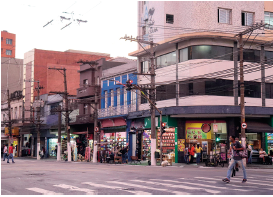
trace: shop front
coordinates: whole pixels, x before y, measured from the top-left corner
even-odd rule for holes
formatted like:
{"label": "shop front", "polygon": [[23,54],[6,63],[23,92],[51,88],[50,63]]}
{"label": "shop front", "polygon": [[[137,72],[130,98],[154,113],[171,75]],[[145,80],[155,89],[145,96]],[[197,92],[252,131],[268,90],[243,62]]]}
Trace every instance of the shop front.
{"label": "shop front", "polygon": [[[190,121],[186,121],[186,129],[185,127],[186,135],[186,146],[191,147],[198,144],[202,147],[203,151],[203,153],[201,157],[201,161],[203,161],[209,158],[209,157],[213,157],[214,154],[219,154],[223,160],[224,161],[228,160],[227,159],[227,126],[225,121],[217,120],[213,120],[209,121],[209,120],[204,121],[200,120],[196,121],[192,120]],[[194,155],[194,158],[196,158],[196,155]]]}

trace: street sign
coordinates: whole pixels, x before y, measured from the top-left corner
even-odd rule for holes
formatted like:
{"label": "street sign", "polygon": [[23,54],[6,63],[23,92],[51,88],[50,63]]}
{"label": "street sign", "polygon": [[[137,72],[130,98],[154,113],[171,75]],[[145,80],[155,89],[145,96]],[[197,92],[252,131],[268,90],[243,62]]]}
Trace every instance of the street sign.
{"label": "street sign", "polygon": [[243,122],[241,125],[242,128],[245,129],[247,128],[247,123]]}
{"label": "street sign", "polygon": [[95,132],[98,132],[99,131],[99,127],[95,127]]}
{"label": "street sign", "polygon": [[217,124],[213,124],[213,131],[214,133],[218,132],[218,125]]}

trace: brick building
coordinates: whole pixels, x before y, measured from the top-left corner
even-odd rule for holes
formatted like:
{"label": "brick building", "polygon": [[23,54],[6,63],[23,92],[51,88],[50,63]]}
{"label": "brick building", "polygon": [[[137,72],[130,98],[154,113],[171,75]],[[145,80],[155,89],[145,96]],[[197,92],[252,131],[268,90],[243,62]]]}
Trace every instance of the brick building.
{"label": "brick building", "polygon": [[1,57],[10,57],[15,58],[16,46],[16,35],[8,32],[4,30],[5,31],[1,31]]}
{"label": "brick building", "polygon": [[[23,84],[24,91],[23,93],[25,97],[26,109],[30,109],[30,104],[34,99],[37,94],[34,88],[38,85],[34,82],[28,82],[28,80],[35,81],[40,80],[40,86],[44,86],[41,90],[40,95],[47,94],[51,91],[64,91],[64,80],[63,75],[59,72],[55,70],[50,70],[47,68],[51,67],[66,68],[67,84],[68,93],[71,95],[76,95],[79,87],[80,74],[77,71],[81,68],[77,62],[80,60],[88,60],[93,61],[102,58],[110,59],[110,55],[103,53],[98,53],[82,51],[68,50],[63,52],[57,51],[42,50],[38,49],[34,49],[30,51],[25,53],[24,58],[24,80],[27,80]],[[29,117],[29,112],[26,112],[26,118]]]}

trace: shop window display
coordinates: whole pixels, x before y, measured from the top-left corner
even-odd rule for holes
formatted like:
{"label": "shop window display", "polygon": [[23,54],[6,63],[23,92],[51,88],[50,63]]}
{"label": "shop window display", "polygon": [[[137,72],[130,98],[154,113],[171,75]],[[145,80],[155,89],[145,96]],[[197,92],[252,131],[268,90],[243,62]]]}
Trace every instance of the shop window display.
{"label": "shop window display", "polygon": [[55,149],[57,145],[58,141],[58,139],[52,138],[54,139],[49,139],[49,156],[57,156],[56,153]]}

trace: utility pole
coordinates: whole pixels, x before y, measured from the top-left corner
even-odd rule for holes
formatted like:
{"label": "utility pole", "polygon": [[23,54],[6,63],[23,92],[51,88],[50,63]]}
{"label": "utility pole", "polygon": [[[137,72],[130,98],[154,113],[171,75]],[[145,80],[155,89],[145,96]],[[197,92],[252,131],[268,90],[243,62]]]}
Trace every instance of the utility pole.
{"label": "utility pole", "polygon": [[[243,58],[243,35],[250,33],[265,26],[267,24],[263,24],[263,22],[254,24],[244,31],[236,35],[237,36],[239,37],[239,44],[240,50],[239,48],[240,54],[240,98],[241,116],[241,126],[245,121],[245,104],[244,93],[245,89],[244,84],[244,77]],[[242,146],[245,147],[246,147],[246,140],[245,129],[241,127],[241,136]],[[246,159],[243,159],[244,163],[244,166],[246,166]]]}
{"label": "utility pole", "polygon": [[260,57],[261,67],[261,93],[262,103],[262,107],[265,107],[266,103],[265,102],[266,96],[265,81],[265,61],[264,63],[265,58],[264,58],[265,56],[264,45],[261,45]]}
{"label": "utility pole", "polygon": [[68,161],[71,162],[71,152],[70,135],[70,129],[68,129],[69,114],[68,105],[68,96],[67,87],[66,72],[66,68],[49,68],[47,69],[51,69],[59,71],[61,70],[64,72],[62,73],[64,77],[64,90],[66,91],[62,92],[49,92],[51,93],[62,94],[64,95],[65,105],[65,110],[64,108],[65,114],[65,131],[67,134],[67,147],[68,157]]}
{"label": "utility pole", "polygon": [[[88,102],[92,108],[92,104],[94,103],[94,108],[93,106],[94,112],[94,127],[93,144],[93,163],[97,163],[97,153],[99,140],[97,133],[96,129],[98,126],[98,103],[99,105],[98,101],[100,85],[98,81],[95,78],[94,80],[96,85],[95,86],[95,92],[94,101],[86,100],[82,99],[81,102],[82,103],[86,103]],[[94,72],[97,70],[96,65],[98,65],[97,61],[83,61],[81,60],[76,63],[88,64],[91,68],[92,72]],[[91,80],[93,76],[95,76],[96,75],[92,75],[91,78]]]}
{"label": "utility pole", "polygon": [[157,109],[155,106],[155,74],[154,55],[154,46],[159,45],[150,41],[145,41],[141,39],[137,38],[129,37],[125,35],[125,37],[120,38],[123,39],[137,42],[142,46],[141,43],[150,45],[150,52],[149,52],[144,48],[142,47],[143,49],[150,54],[151,69],[150,73],[151,77],[151,86],[150,95],[151,101],[150,99],[151,121],[151,165],[154,166],[156,165],[155,153],[156,149],[156,134],[155,115],[155,109]]}
{"label": "utility pole", "polygon": [[41,119],[40,121],[41,115],[41,111],[40,94],[40,90],[44,88],[45,87],[40,86],[40,81],[38,80],[39,81],[32,80],[34,81],[28,80],[28,82],[37,82],[38,86],[34,89],[37,91],[37,102],[38,100],[37,106],[40,102],[40,106],[38,107],[36,107],[36,113],[37,113],[36,115],[37,121],[33,120],[33,121],[37,128],[37,151],[36,149],[37,156],[37,160],[40,160],[40,154],[39,156],[40,146],[40,136],[41,130],[40,132],[41,126]]}
{"label": "utility pole", "polygon": [[58,113],[58,143],[57,147],[58,145],[57,150],[57,161],[61,161],[61,108],[59,105],[58,110],[59,110]]}
{"label": "utility pole", "polygon": [[8,109],[9,113],[8,114],[9,120],[8,124],[9,130],[9,136],[8,145],[8,149],[9,151],[9,147],[11,144],[12,130],[11,119],[11,110],[10,101],[10,97],[9,90],[7,90],[8,100]]}

